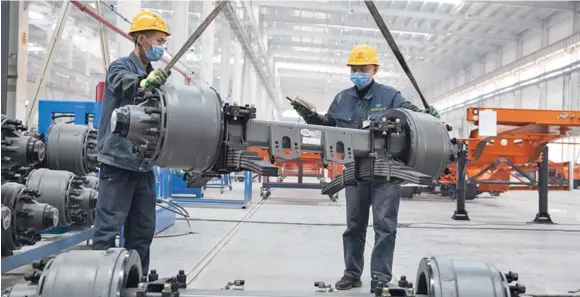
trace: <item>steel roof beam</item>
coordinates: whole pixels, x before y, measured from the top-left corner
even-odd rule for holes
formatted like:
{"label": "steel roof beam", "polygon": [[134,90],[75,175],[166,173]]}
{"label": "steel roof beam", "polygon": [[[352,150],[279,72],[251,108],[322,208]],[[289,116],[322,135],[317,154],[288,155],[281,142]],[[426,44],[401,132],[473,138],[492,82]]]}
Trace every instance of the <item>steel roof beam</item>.
{"label": "steel roof beam", "polygon": [[[516,35],[506,34],[501,35],[495,34],[476,33],[478,34],[468,33],[452,32],[436,30],[413,28],[405,26],[394,25],[388,25],[392,33],[397,34],[397,31],[413,34],[425,34],[441,36],[457,37],[465,39],[478,40],[493,42],[509,43],[516,39]],[[354,22],[350,20],[333,20],[329,23],[329,19],[306,18],[287,16],[288,15],[280,16],[269,14],[262,14],[261,18],[265,21],[278,22],[283,22],[295,24],[304,24],[324,26],[331,25],[335,26],[354,27],[378,30],[377,25],[358,22]],[[350,29],[355,31],[358,29]]]}
{"label": "steel roof beam", "polygon": [[[275,62],[286,63],[290,63],[316,65],[327,65],[330,67],[347,67],[345,63],[341,63],[335,64],[324,61],[309,60],[305,60],[293,58],[275,57]],[[449,69],[450,64],[446,63],[438,63],[419,61],[407,62],[411,67],[415,66],[423,71],[431,69],[441,71],[441,69]],[[395,61],[389,61],[393,63],[388,64],[384,63],[381,64],[380,69],[382,71],[391,71],[402,72],[399,74],[403,74],[402,69]],[[278,72],[287,70],[282,68],[278,68]],[[346,56],[342,61],[342,62],[346,61]]]}
{"label": "steel roof beam", "polygon": [[[321,44],[304,42],[297,42],[273,39],[268,42],[272,47],[273,52],[285,54],[288,52],[278,51],[284,47],[300,47],[316,49],[329,49],[329,53],[323,53],[302,52],[303,56],[311,56],[314,54],[321,54],[320,57],[329,59],[329,63],[333,60],[345,61],[348,54],[352,48],[352,46],[339,44],[338,46],[325,43]],[[409,60],[418,60],[422,62],[427,61],[445,61],[452,60],[453,62],[468,63],[478,59],[483,59],[483,57],[469,52],[461,52],[457,54],[448,54],[447,57],[440,55],[434,55],[427,53],[421,53],[402,48],[401,51],[404,55],[410,57]],[[376,47],[380,53],[379,56],[381,60],[390,59],[395,58],[390,49],[381,50],[381,47]],[[296,56],[302,53],[298,51],[290,51],[288,55]],[[336,54],[329,56],[338,51],[345,53],[337,56]]]}
{"label": "steel roof beam", "polygon": [[488,1],[470,0],[469,3],[500,5],[504,5],[522,7],[539,8],[543,9],[566,10],[571,10],[571,11],[575,10],[575,1]]}
{"label": "steel roof beam", "polygon": [[[456,15],[432,12],[423,12],[411,11],[389,7],[390,8],[381,7],[379,1],[378,9],[383,17],[408,17],[412,18],[436,20],[451,21],[483,24],[502,27],[507,26],[526,28],[534,28],[541,29],[543,24],[541,20],[535,20],[531,21],[525,20],[513,20],[502,18],[494,18],[478,16]],[[311,1],[261,1],[259,5],[267,7],[273,7],[290,8],[323,12],[333,11],[344,12],[350,12],[353,14],[360,14],[369,15],[368,9],[362,5],[352,6],[345,5],[344,2],[338,1],[331,4]]]}
{"label": "steel roof beam", "polygon": [[[352,41],[362,43],[385,43],[384,37],[380,36],[373,37],[371,36],[360,36],[346,35],[340,36],[329,33],[307,32],[283,29],[269,29],[264,32],[271,36],[291,36],[302,37],[319,38],[325,40],[337,40]],[[445,44],[422,41],[404,40],[398,39],[396,41],[398,45],[423,49],[429,47],[462,51],[468,51],[475,54],[481,54],[496,50],[498,49],[498,47],[486,45],[487,46],[475,45],[463,45]]]}
{"label": "steel roof beam", "polygon": [[[246,55],[252,63],[258,76],[264,85],[267,92],[279,113],[282,111],[280,104],[282,100],[280,96],[280,84],[272,67],[270,57],[263,42],[263,39],[253,15],[252,8],[247,6],[249,4],[245,1],[234,2],[238,5],[236,10],[232,1],[228,1],[223,10],[224,16],[241,45]],[[237,13],[237,9],[241,10],[243,15],[244,21],[240,20]]]}

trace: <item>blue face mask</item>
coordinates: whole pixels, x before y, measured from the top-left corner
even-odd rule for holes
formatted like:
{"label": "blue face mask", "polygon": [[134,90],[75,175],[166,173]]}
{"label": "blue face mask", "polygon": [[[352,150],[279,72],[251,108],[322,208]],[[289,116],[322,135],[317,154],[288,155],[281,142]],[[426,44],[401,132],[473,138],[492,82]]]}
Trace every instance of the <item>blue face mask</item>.
{"label": "blue face mask", "polygon": [[351,76],[351,80],[356,87],[360,89],[365,87],[366,86],[370,83],[370,77],[369,73],[362,73],[356,72],[358,73],[352,73]]}
{"label": "blue face mask", "polygon": [[156,61],[160,60],[163,56],[164,54],[164,50],[165,50],[163,46],[155,45],[153,45],[146,39],[149,44],[151,45],[152,49],[148,51],[145,52],[145,57],[150,61]]}

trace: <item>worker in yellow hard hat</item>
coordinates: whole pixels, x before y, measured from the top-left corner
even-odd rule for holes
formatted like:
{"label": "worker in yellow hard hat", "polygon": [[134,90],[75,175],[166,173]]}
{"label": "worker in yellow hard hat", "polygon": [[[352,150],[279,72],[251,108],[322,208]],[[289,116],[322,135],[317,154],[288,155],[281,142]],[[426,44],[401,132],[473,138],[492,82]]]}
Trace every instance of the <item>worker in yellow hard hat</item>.
{"label": "worker in yellow hard hat", "polygon": [[155,203],[156,195],[154,174],[150,163],[143,161],[133,153],[133,142],[111,133],[110,126],[112,111],[117,108],[132,103],[139,88],[157,87],[165,84],[169,74],[162,69],[153,69],[151,62],[160,60],[164,54],[164,45],[169,34],[166,24],[159,15],[151,11],[141,11],[133,18],[128,32],[134,43],[134,49],[128,56],[122,57],[112,62],[107,71],[98,130],[98,159],[100,163],[99,192],[95,213],[95,229],[93,237],[93,249],[104,250],[115,246],[115,237],[119,232],[120,226],[124,226],[125,248],[136,250],[140,257],[144,275],[149,269],[149,252],[155,229]]}
{"label": "worker in yellow hard hat", "polygon": [[[345,187],[346,203],[347,228],[343,235],[343,241],[345,268],[343,276],[335,285],[340,291],[362,286],[361,277],[363,271],[365,242],[369,216],[369,209],[372,204],[373,216],[373,226],[375,233],[374,246],[371,257],[371,275],[386,283],[392,279],[392,269],[400,195],[400,185],[378,181],[373,182],[361,183],[357,186],[349,186]],[[420,112],[425,112],[439,118],[438,112],[433,108],[422,110],[405,99],[399,91],[390,86],[379,83],[374,80],[380,65],[377,52],[374,48],[368,45],[358,45],[353,48],[348,58],[347,65],[350,69],[350,78],[354,86],[341,91],[335,98],[326,114],[322,115],[300,104],[300,100],[293,101],[294,110],[309,124],[361,129],[367,127],[371,120],[384,113],[387,109],[402,108]]]}

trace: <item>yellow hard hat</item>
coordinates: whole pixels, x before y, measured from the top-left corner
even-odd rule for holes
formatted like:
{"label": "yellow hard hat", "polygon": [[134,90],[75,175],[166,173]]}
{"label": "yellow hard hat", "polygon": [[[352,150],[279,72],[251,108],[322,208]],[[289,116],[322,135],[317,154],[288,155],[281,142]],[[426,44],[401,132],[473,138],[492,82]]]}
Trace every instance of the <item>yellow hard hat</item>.
{"label": "yellow hard hat", "polygon": [[358,45],[353,48],[348,58],[347,66],[370,65],[379,65],[379,62],[377,52],[374,48],[368,45],[364,44],[365,45]]}
{"label": "yellow hard hat", "polygon": [[170,36],[166,23],[156,12],[145,10],[138,13],[133,19],[130,25],[130,28],[128,34],[131,35],[134,33],[142,31],[155,30],[163,32]]}

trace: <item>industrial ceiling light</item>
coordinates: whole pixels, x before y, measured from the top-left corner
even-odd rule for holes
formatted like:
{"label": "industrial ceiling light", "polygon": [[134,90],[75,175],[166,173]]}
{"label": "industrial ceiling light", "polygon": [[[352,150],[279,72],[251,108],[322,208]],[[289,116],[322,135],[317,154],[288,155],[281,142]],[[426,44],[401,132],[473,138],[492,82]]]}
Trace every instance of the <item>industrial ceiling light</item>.
{"label": "industrial ceiling light", "polygon": [[29,11],[28,17],[31,19],[36,20],[44,19],[45,17],[44,15],[36,11],[31,11],[33,10]]}

